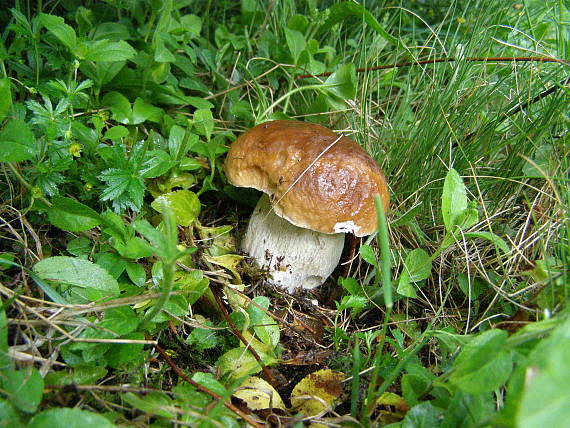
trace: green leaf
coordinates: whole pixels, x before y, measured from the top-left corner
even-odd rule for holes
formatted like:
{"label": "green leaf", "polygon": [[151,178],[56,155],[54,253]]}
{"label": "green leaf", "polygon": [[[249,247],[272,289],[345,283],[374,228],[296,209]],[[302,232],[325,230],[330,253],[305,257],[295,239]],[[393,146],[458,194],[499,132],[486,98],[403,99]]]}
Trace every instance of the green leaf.
{"label": "green leaf", "polygon": [[52,200],[53,206],[49,208],[47,212],[49,221],[55,226],[63,230],[71,232],[78,232],[88,230],[98,226],[101,222],[100,215],[95,211],[89,207],[73,199],[56,195]]}
{"label": "green leaf", "polygon": [[108,272],[115,279],[119,278],[126,268],[126,260],[125,260],[115,253],[107,252],[106,253],[98,254],[96,256],[96,263]]}
{"label": "green leaf", "polygon": [[47,29],[50,32],[62,43],[71,50],[76,46],[77,42],[76,34],[73,28],[65,23],[62,17],[41,13],[40,18],[42,23]]}
{"label": "green leaf", "polygon": [[154,106],[140,98],[136,98],[133,106],[132,115],[132,120],[130,124],[138,124],[143,122],[147,120],[158,123],[161,121],[163,114],[163,110],[159,108]]}
{"label": "green leaf", "polygon": [[550,336],[536,347],[531,356],[532,366],[528,368],[523,395],[518,410],[516,426],[522,428],[562,427],[568,425],[570,404],[570,358],[570,320],[565,320],[554,330]]}
{"label": "green leaf", "polygon": [[398,39],[389,34],[380,24],[372,14],[361,5],[352,1],[346,1],[334,5],[328,9],[328,17],[324,24],[320,27],[319,32],[322,33],[328,32],[334,25],[350,16],[355,16],[363,20],[379,34],[383,38],[389,43],[396,45],[400,44]]}
{"label": "green leaf", "polygon": [[178,190],[176,191],[164,194],[155,199],[151,204],[152,208],[161,213],[163,212],[163,204],[164,204],[170,207],[174,213],[177,224],[187,227],[195,221],[200,213],[201,207],[198,197],[195,193],[188,190]]}
{"label": "green leaf", "polygon": [[34,413],[42,400],[44,383],[42,377],[37,369],[31,368],[32,369],[13,370],[9,370],[3,373],[2,380],[2,385],[5,392],[8,396],[11,403],[19,409],[28,413]]}
{"label": "green leaf", "polygon": [[421,281],[427,279],[431,273],[432,267],[432,263],[431,258],[425,250],[419,248],[411,251],[406,257],[404,264],[405,265],[404,270],[408,273],[410,281],[415,282]]}
{"label": "green leaf", "polygon": [[378,262],[375,254],[373,248],[368,245],[364,244],[359,248],[359,253],[363,260],[364,260],[369,264],[376,267],[378,266]]}
{"label": "green leaf", "polygon": [[18,162],[33,159],[38,152],[38,149],[35,138],[27,123],[19,119],[14,119],[7,123],[0,133],[0,147],[3,147],[0,151],[0,162]]}
{"label": "green leaf", "polygon": [[326,79],[322,86],[323,89],[328,96],[328,101],[332,101],[335,107],[336,106],[344,107],[344,101],[346,100],[353,99],[356,95],[356,72],[354,64],[347,64],[340,67]]}
{"label": "green leaf", "polygon": [[166,394],[159,392],[152,392],[140,397],[130,392],[122,395],[123,399],[134,407],[146,413],[152,414],[171,419],[175,417],[175,414],[171,412],[168,408],[172,407],[172,401]]}
{"label": "green leaf", "polygon": [[72,51],[76,56],[87,61],[102,62],[116,62],[130,60],[136,55],[136,50],[125,41],[96,40],[92,41],[85,41],[76,46]]}
{"label": "green leaf", "polygon": [[203,386],[219,395],[223,396],[227,395],[228,392],[224,385],[217,380],[211,373],[197,372],[192,376],[192,380],[193,380]]}
{"label": "green leaf", "polygon": [[185,30],[194,37],[196,37],[200,35],[202,27],[202,21],[200,17],[190,14],[186,14],[188,15],[184,15],[180,18],[180,22]]}
{"label": "green leaf", "polygon": [[264,311],[254,304],[256,304],[268,310],[269,306],[269,299],[264,296],[258,296],[251,300],[253,301],[247,306],[247,311],[250,317],[250,322],[258,338],[264,343],[274,349],[278,345],[280,337],[280,332],[278,324]]}
{"label": "green leaf", "polygon": [[176,163],[171,157],[170,155],[163,150],[150,150],[145,153],[145,160],[139,172],[140,176],[144,178],[155,178],[160,176],[164,174],[170,170]]}
{"label": "green leaf", "polygon": [[33,269],[42,279],[56,282],[74,288],[86,289],[87,293],[82,295],[90,300],[97,300],[104,297],[115,296],[119,294],[118,282],[101,267],[87,260],[63,256],[54,256],[42,260],[34,265]]}
{"label": "green leaf", "polygon": [[287,28],[284,29],[288,48],[294,61],[294,64],[298,64],[299,57],[306,47],[306,41],[304,36],[301,32]]}
{"label": "green leaf", "polygon": [[445,412],[441,428],[448,428],[476,426],[478,422],[491,416],[494,411],[494,405],[491,394],[481,394],[473,395],[461,391],[457,391],[451,396],[450,401]]}
{"label": "green leaf", "polygon": [[400,276],[398,281],[398,285],[396,290],[400,295],[411,298],[417,298],[417,292],[412,282],[409,274],[407,271],[403,271]]}
{"label": "green leaf", "polygon": [[0,399],[0,425],[4,428],[20,428],[25,426],[20,419],[19,412],[14,408],[12,404],[7,401],[3,399]]}
{"label": "green leaf", "polygon": [[118,122],[125,124],[130,124],[132,113],[131,104],[125,96],[118,92],[113,91],[108,93],[103,97],[101,101],[102,105],[111,109],[112,114],[112,118]]}
{"label": "green leaf", "polygon": [[429,428],[438,427],[440,423],[440,419],[442,415],[442,411],[433,406],[430,402],[423,402],[423,403],[416,405],[407,412],[401,425],[402,428]]}
{"label": "green leaf", "polygon": [[110,308],[105,311],[104,319],[100,324],[101,326],[118,334],[119,335],[125,335],[134,331],[135,331],[138,325],[138,319],[133,309],[129,306],[122,306],[120,307]]}
{"label": "green leaf", "polygon": [[199,328],[201,327],[194,328],[187,338],[185,342],[187,344],[194,347],[200,351],[213,348],[219,343],[217,338],[216,331],[210,321],[205,321],[205,326],[212,328]]}
{"label": "green leaf", "polygon": [[473,394],[477,394],[494,391],[506,382],[512,370],[513,361],[511,353],[504,348],[508,334],[505,330],[490,330],[475,336],[462,350],[454,362],[454,367],[450,377],[450,382],[466,392]]}
{"label": "green leaf", "polygon": [[97,366],[76,366],[70,371],[50,371],[44,379],[46,385],[63,385],[82,384],[89,385],[104,377],[109,371],[103,367]]}
{"label": "green leaf", "polygon": [[199,134],[205,136],[208,141],[209,141],[214,128],[214,122],[211,110],[207,109],[199,109],[194,112],[193,123],[194,127]]}
{"label": "green leaf", "polygon": [[[129,132],[127,128],[119,125],[117,126],[112,127],[106,131],[103,137],[104,139],[111,140],[119,140],[128,136]],[[130,110],[130,105],[129,108]]]}
{"label": "green leaf", "polygon": [[127,262],[126,267],[127,274],[129,278],[136,285],[140,287],[144,287],[146,280],[146,273],[144,268],[141,264],[132,262]]}
{"label": "green leaf", "polygon": [[[246,376],[260,372],[262,369],[258,362],[249,351],[241,347],[240,347],[229,350],[221,356],[220,356],[216,363],[216,367],[218,367],[222,374],[228,376],[230,380],[234,381]],[[265,355],[263,352],[258,351],[259,356],[266,365],[276,362],[276,358]]]}
{"label": "green leaf", "polygon": [[457,220],[467,208],[467,202],[466,189],[462,179],[458,173],[454,169],[450,169],[447,174],[444,183],[442,199],[442,211],[443,219],[447,232],[453,232],[454,226],[458,225]]}
{"label": "green leaf", "polygon": [[[186,139],[186,130],[180,126],[174,125],[170,130],[168,140],[168,148],[169,152],[173,159],[180,160],[186,153],[189,148]],[[184,158],[182,161],[186,160],[188,158]]]}
{"label": "green leaf", "polygon": [[10,357],[8,353],[9,349],[8,340],[8,325],[3,303],[0,298],[0,373],[8,370],[12,368],[12,362]]}
{"label": "green leaf", "polygon": [[467,238],[480,238],[488,240],[494,244],[505,254],[509,253],[510,249],[504,240],[498,236],[491,232],[480,231],[482,232],[467,232],[463,234]]}
{"label": "green leaf", "polygon": [[12,100],[10,82],[8,78],[1,78],[0,81],[0,123],[2,122],[10,108],[12,104]]}
{"label": "green leaf", "polygon": [[29,428],[52,428],[56,427],[75,428],[113,428],[116,426],[107,419],[101,415],[76,408],[54,408],[41,412],[34,416],[27,426]]}

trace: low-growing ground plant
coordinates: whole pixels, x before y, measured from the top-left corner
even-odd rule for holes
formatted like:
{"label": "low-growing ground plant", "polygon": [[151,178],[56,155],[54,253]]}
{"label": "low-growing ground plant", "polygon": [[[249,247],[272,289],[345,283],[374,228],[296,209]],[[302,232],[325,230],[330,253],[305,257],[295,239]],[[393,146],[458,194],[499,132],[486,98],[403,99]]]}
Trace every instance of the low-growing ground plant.
{"label": "low-growing ground plant", "polygon": [[[53,3],[20,1],[0,12],[0,425],[12,427],[219,426],[563,427],[570,421],[570,322],[568,314],[570,250],[568,113],[570,10],[564,1],[325,1],[214,1],[182,0],[123,2],[67,1]],[[269,285],[265,273],[240,251],[240,238],[259,195],[257,191],[229,186],[222,168],[226,151],[241,132],[264,121],[285,118],[319,123],[357,140],[376,160],[388,178],[392,207],[385,213],[377,200],[378,233],[364,239],[348,238],[340,266],[326,283],[315,290],[288,294]]]}

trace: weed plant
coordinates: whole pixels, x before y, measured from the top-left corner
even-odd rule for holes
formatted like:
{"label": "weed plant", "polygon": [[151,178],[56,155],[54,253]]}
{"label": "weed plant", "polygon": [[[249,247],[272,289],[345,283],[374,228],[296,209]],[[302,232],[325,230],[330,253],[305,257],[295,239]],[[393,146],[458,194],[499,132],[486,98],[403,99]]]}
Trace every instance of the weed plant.
{"label": "weed plant", "polygon": [[[211,426],[522,427],[567,426],[570,415],[570,323],[568,316],[570,250],[568,109],[570,10],[562,0],[482,1],[475,0],[324,2],[290,0],[86,2],[72,0],[53,3],[18,1],[0,14],[0,422],[13,427]],[[262,273],[239,250],[239,238],[258,193],[228,185],[222,163],[232,141],[246,129],[263,121],[282,118],[318,122],[356,140],[375,158],[388,177],[392,203],[388,213],[378,212],[380,234],[361,240],[348,239],[342,265],[316,292],[287,295],[267,284]]]}

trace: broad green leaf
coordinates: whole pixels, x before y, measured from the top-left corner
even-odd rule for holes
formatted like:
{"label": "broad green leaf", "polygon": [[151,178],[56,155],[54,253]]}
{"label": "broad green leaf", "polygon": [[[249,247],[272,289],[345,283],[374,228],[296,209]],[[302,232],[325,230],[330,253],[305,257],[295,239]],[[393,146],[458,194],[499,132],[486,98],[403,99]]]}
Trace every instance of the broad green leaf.
{"label": "broad green leaf", "polygon": [[42,24],[57,38],[67,47],[72,50],[76,46],[77,42],[76,34],[73,28],[65,23],[63,18],[61,17],[42,13],[40,16]]}
{"label": "broad green leaf", "polygon": [[201,207],[198,197],[195,193],[188,190],[178,190],[160,196],[153,201],[151,205],[155,210],[161,213],[163,212],[163,204],[168,205],[174,213],[177,224],[187,227],[195,221],[200,213]]}
{"label": "broad green leaf", "polygon": [[192,380],[196,382],[221,396],[225,396],[228,392],[224,385],[217,380],[211,373],[197,372],[192,376]]}
{"label": "broad green leaf", "polygon": [[138,173],[144,178],[156,178],[168,172],[176,163],[166,151],[162,150],[150,150],[145,153],[145,159]]}
{"label": "broad green leaf", "polygon": [[383,38],[388,42],[394,45],[400,44],[397,38],[394,37],[387,32],[371,13],[358,3],[351,1],[346,1],[334,5],[328,9],[328,17],[324,24],[320,27],[319,32],[322,33],[328,32],[334,25],[350,16],[354,16],[363,20],[379,34]]}
{"label": "broad green leaf", "polygon": [[126,267],[127,274],[129,278],[133,283],[139,287],[143,287],[146,281],[146,273],[144,268],[141,264],[132,262],[127,262]]}
{"label": "broad green leaf", "polygon": [[107,329],[112,331],[120,335],[124,335],[132,332],[138,327],[138,319],[133,309],[129,306],[122,306],[120,307],[110,308],[105,311],[104,320],[99,324]]}
{"label": "broad green leaf", "polygon": [[333,106],[344,107],[344,101],[352,99],[356,96],[356,72],[353,64],[347,64],[340,67],[326,79],[322,86],[323,89],[328,96],[327,101],[333,103]]}
{"label": "broad green leaf", "polygon": [[0,124],[6,115],[12,104],[12,100],[10,83],[9,79],[5,78],[1,78],[0,81]]}
{"label": "broad green leaf", "polygon": [[378,262],[374,251],[369,245],[364,244],[359,248],[359,253],[363,260],[367,262],[369,264],[376,267],[378,266]]}
{"label": "broad green leaf", "polygon": [[76,408],[53,408],[39,413],[34,416],[27,426],[29,428],[52,428],[56,427],[75,428],[113,428],[116,426],[101,415]]}
{"label": "broad green leaf", "polygon": [[[109,349],[105,355],[105,359],[107,359],[109,367],[117,368],[133,362],[138,362],[139,366],[144,363],[145,356],[143,352],[144,345],[140,343],[123,343],[119,344],[113,344]],[[123,335],[121,338],[126,341],[131,340],[136,340],[140,341],[145,339],[144,333],[135,331],[131,333]]]}
{"label": "broad green leaf", "polygon": [[97,366],[78,366],[68,371],[61,370],[59,371],[52,371],[48,373],[44,379],[46,385],[54,385],[91,384],[104,377],[109,371],[103,367]]}
{"label": "broad green leaf", "polygon": [[91,41],[85,41],[76,46],[72,51],[76,56],[87,61],[102,62],[116,62],[130,60],[136,55],[136,50],[125,41],[95,40]]}
{"label": "broad green leaf", "polygon": [[401,424],[401,428],[429,428],[438,427],[440,424],[440,420],[442,415],[442,411],[433,406],[430,402],[422,402],[408,411]]}
{"label": "broad green leaf", "polygon": [[450,169],[446,176],[444,183],[442,199],[442,211],[443,219],[447,232],[453,232],[454,226],[458,225],[457,220],[467,208],[467,202],[466,189],[462,179],[455,169]]}
{"label": "broad green leaf", "polygon": [[480,232],[467,232],[463,234],[467,238],[480,238],[488,240],[494,244],[505,254],[509,253],[510,249],[504,240],[495,234],[491,232],[482,231]]}
{"label": "broad green leaf", "polygon": [[73,199],[56,195],[52,200],[53,206],[49,208],[47,212],[49,221],[55,226],[63,230],[71,232],[78,232],[88,230],[98,226],[101,222],[100,215],[95,211],[89,207]]}
{"label": "broad green leaf", "polygon": [[209,141],[214,128],[214,122],[211,110],[207,109],[199,109],[194,112],[193,122],[193,126],[200,135],[206,136],[206,139]]}
{"label": "broad green leaf", "polygon": [[103,268],[115,279],[119,278],[126,268],[126,261],[114,252],[107,252],[95,255],[97,265],[101,266]]}
{"label": "broad green leaf", "polygon": [[0,162],[18,162],[33,159],[38,152],[38,147],[34,136],[27,123],[19,119],[13,119],[6,124],[0,133]]}
{"label": "broad green leaf", "polygon": [[20,419],[19,412],[14,407],[11,403],[4,399],[0,399],[0,426],[7,428],[10,427],[19,428],[25,426]]}
{"label": "broad green leaf", "polygon": [[445,412],[441,428],[449,428],[474,426],[480,421],[491,416],[494,411],[493,395],[489,394],[480,394],[474,395],[466,393],[462,391],[457,391],[451,396],[450,401]]}
{"label": "broad green leaf", "polygon": [[44,383],[42,377],[37,369],[31,368],[32,369],[10,370],[3,373],[2,378],[2,385],[5,392],[8,396],[12,404],[21,410],[27,413],[32,413],[36,411],[42,399]]}
{"label": "broad green leaf", "polygon": [[269,306],[269,299],[264,296],[258,296],[251,300],[253,301],[247,306],[247,311],[250,317],[250,324],[253,328],[258,338],[264,343],[274,349],[279,344],[280,334],[279,325],[264,311],[257,306],[258,305],[268,310]]}
{"label": "broad green leaf", "polygon": [[157,107],[156,107],[140,98],[136,98],[133,106],[131,123],[132,125],[141,123],[148,120],[157,123],[161,121],[163,114],[163,110]]}
{"label": "broad green leaf", "polygon": [[128,392],[128,393],[122,395],[123,399],[134,407],[146,413],[152,414],[171,419],[175,417],[175,416],[169,408],[173,406],[172,400],[165,394],[160,392],[151,392],[143,396],[138,396],[133,393]]}
{"label": "broad green leaf", "polygon": [[398,280],[397,293],[403,296],[411,298],[417,298],[417,292],[410,278],[410,274],[406,271],[403,271],[400,276]]}
{"label": "broad green leaf", "polygon": [[198,269],[190,272],[177,271],[175,275],[175,283],[178,288],[188,294],[186,298],[187,303],[190,305],[194,304],[208,289],[209,285],[209,280]]}
{"label": "broad green leaf", "polygon": [[431,272],[432,268],[432,263],[431,258],[425,250],[419,248],[411,251],[406,257],[404,264],[404,270],[408,273],[409,277],[412,282],[416,282],[424,280],[428,278]]}
{"label": "broad green leaf", "polygon": [[180,18],[180,22],[185,30],[194,37],[196,37],[200,35],[202,27],[202,21],[200,17],[190,14],[186,14],[188,15],[184,15]]}
{"label": "broad green leaf", "polygon": [[477,394],[494,391],[506,382],[512,370],[513,362],[511,352],[504,347],[508,334],[505,330],[490,330],[475,336],[462,350],[454,362],[454,367],[450,377],[450,382],[466,392],[473,394]]}
{"label": "broad green leaf", "polygon": [[[169,152],[173,159],[179,160],[187,153],[188,145],[186,139],[186,130],[180,126],[174,125],[170,130],[168,140],[168,148]],[[183,161],[188,158],[184,158]]]}
{"label": "broad green leaf", "polygon": [[209,328],[202,328],[198,327],[193,329],[186,339],[185,343],[201,351],[208,349],[214,348],[218,344],[218,340],[216,331],[213,327],[213,324],[209,321],[202,323]]}
{"label": "broad green leaf", "polygon": [[102,105],[111,109],[113,119],[121,123],[126,124],[130,124],[132,116],[131,104],[125,96],[118,92],[108,92],[101,100]]}
{"label": "broad green leaf", "polygon": [[301,32],[287,28],[284,29],[288,47],[295,64],[299,64],[298,63],[299,58],[306,47],[306,41],[304,36]]}
{"label": "broad green leaf", "polygon": [[117,126],[112,127],[106,131],[103,137],[104,139],[113,140],[119,140],[128,136],[129,132],[127,128],[119,125]]}
{"label": "broad green leaf", "polygon": [[138,237],[133,237],[128,239],[124,245],[120,246],[116,246],[117,249],[122,256],[131,259],[139,259],[147,257],[154,253],[154,249],[144,240]]}
{"label": "broad green leaf", "polygon": [[91,297],[90,301],[104,297],[115,296],[119,294],[119,289],[117,281],[102,268],[94,263],[86,260],[64,256],[54,256],[42,260],[34,265],[33,269],[42,279],[56,282],[71,287],[75,287],[87,290],[86,297]]}

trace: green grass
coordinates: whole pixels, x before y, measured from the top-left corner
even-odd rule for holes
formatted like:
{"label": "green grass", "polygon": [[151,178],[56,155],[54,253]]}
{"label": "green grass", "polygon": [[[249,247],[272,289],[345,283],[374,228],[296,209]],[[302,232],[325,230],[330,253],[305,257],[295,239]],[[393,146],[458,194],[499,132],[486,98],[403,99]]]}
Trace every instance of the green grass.
{"label": "green grass", "polygon": [[[337,426],[534,427],[563,424],[569,417],[568,372],[569,225],[568,62],[570,47],[570,11],[563,1],[386,1],[350,2],[243,1],[18,3],[0,12],[0,317],[0,414],[10,425],[173,426],[308,425],[309,421]],[[284,117],[317,122],[350,136],[364,146],[387,174],[391,197],[387,232],[347,245],[346,258],[330,280],[313,294],[285,296],[263,283],[261,273],[239,254],[236,246],[258,194],[227,185],[223,169],[224,155],[237,135],[259,122]],[[283,410],[266,411],[230,396],[245,379],[260,398],[271,388],[256,377],[271,383],[284,402]],[[303,387],[332,407],[316,416],[306,407],[290,407]],[[545,57],[558,62],[516,60],[528,56]],[[298,77],[335,71],[332,76]],[[401,62],[412,65],[374,69]],[[453,56],[450,62],[425,62]]]}

